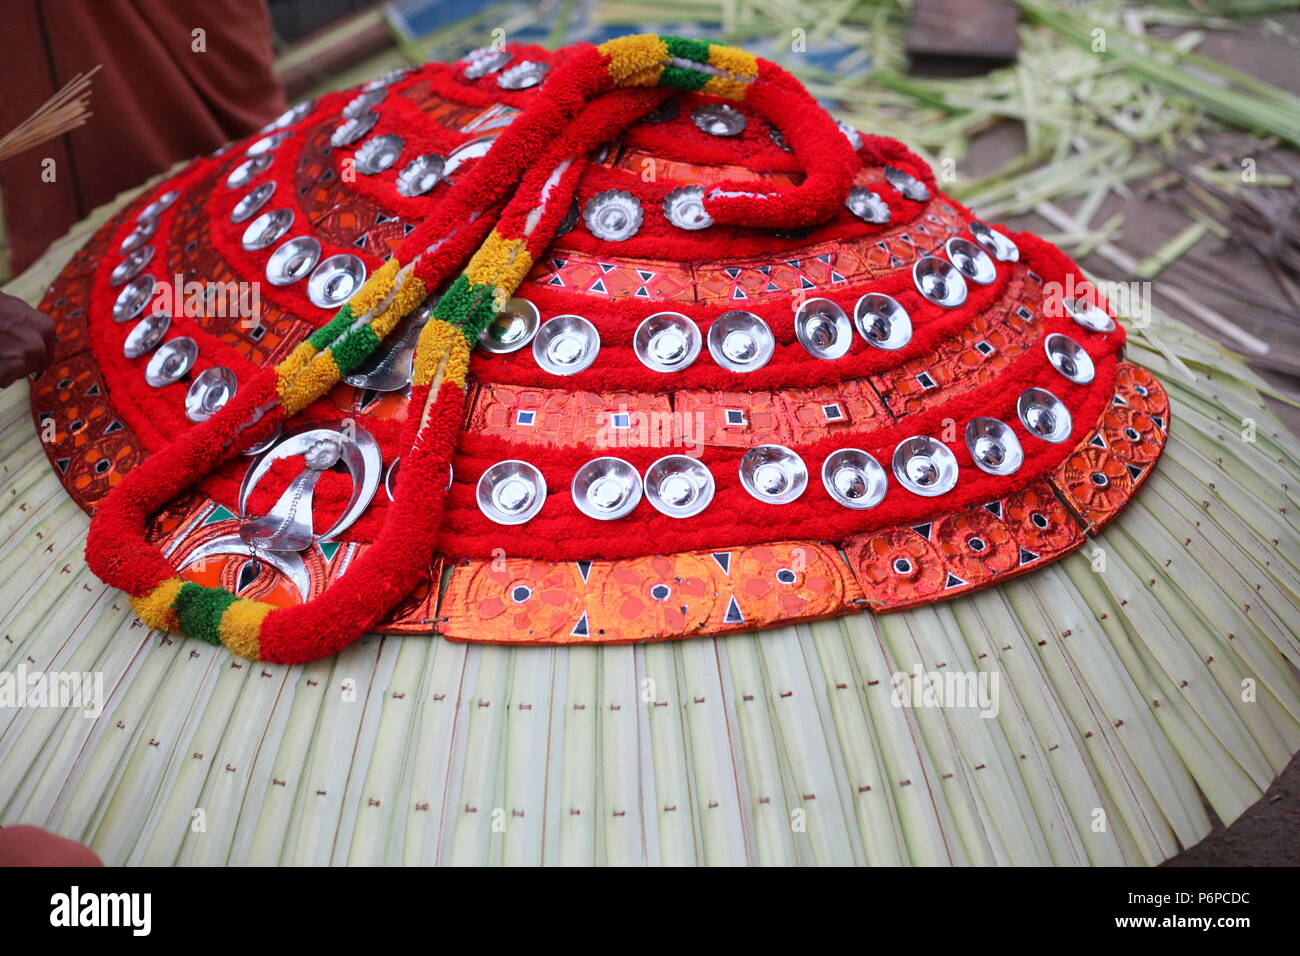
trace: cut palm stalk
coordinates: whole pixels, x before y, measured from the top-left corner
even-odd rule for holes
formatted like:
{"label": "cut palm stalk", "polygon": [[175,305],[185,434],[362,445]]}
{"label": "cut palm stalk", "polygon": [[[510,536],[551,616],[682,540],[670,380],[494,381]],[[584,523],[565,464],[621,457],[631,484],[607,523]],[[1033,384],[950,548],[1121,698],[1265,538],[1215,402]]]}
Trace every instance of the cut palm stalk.
{"label": "cut palm stalk", "polygon": [[867,865],[903,865],[908,861],[903,852],[904,840],[895,805],[890,796],[888,773],[877,739],[877,733],[866,713],[864,694],[869,690],[854,664],[848,645],[851,637],[844,627],[811,629],[810,634],[829,699],[834,723],[834,735],[840,741],[860,743],[840,748],[844,765],[841,779],[848,781]]}
{"label": "cut palm stalk", "polygon": [[599,680],[599,649],[592,647],[574,647],[559,655],[565,677],[562,687],[557,687],[556,704],[563,710],[554,712],[563,734],[551,733],[551,747],[561,747],[562,764],[551,789],[557,801],[547,819],[554,821],[553,832],[548,830],[548,844],[544,863],[565,866],[581,865],[597,858],[597,841],[600,816],[598,783],[600,711]]}

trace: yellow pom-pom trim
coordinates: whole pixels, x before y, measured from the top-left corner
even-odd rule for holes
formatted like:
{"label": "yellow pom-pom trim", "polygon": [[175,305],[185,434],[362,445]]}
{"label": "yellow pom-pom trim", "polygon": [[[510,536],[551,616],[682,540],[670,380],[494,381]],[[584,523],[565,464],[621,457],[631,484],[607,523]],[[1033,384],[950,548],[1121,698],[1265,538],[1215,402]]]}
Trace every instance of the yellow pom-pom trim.
{"label": "yellow pom-pom trim", "polygon": [[667,45],[659,36],[652,34],[643,34],[623,37],[608,41],[598,47],[600,53],[610,58],[608,71],[617,86],[654,86],[658,84],[662,71],[670,56]]}
{"label": "yellow pom-pom trim", "polygon": [[516,273],[521,267],[520,280],[531,266],[531,258],[524,247],[526,241],[521,238],[504,239],[494,230],[481,245],[466,267],[465,274],[471,285],[494,286],[503,285],[500,276]]}
{"label": "yellow pom-pom trim", "polygon": [[727,73],[727,77],[713,77],[704,84],[702,92],[713,94],[736,100],[742,100],[746,95],[750,81],[757,77],[758,69],[758,60],[751,54],[738,48],[714,44],[709,47],[709,66]]}
{"label": "yellow pom-pom trim", "polygon": [[151,629],[169,632],[180,632],[180,626],[172,605],[185,581],[178,577],[166,580],[157,586],[147,595],[140,597],[133,596],[129,599],[133,609],[137,615]]}
{"label": "yellow pom-pom trim", "polygon": [[443,382],[450,381],[464,388],[467,380],[470,355],[470,346],[468,340],[461,334],[452,344],[451,353],[448,357],[443,374]]}
{"label": "yellow pom-pom trim", "polygon": [[378,306],[388,294],[391,289],[400,265],[396,257],[392,257],[384,263],[349,301],[353,316],[362,316]]}
{"label": "yellow pom-pom trim", "polygon": [[[413,384],[421,386],[432,385],[444,363],[452,354],[454,343],[458,340],[465,344],[465,337],[459,328],[441,319],[433,317],[424,326],[417,346],[413,375]],[[458,384],[464,385],[463,375]]]}
{"label": "yellow pom-pom trim", "polygon": [[711,44],[709,51],[709,65],[742,79],[754,80],[758,74],[758,59],[752,53],[736,47],[717,44]]}
{"label": "yellow pom-pom trim", "polygon": [[405,316],[416,309],[426,296],[427,292],[425,284],[417,277],[411,276],[396,293],[389,305],[382,313],[371,321],[370,326],[378,338],[384,339]]}
{"label": "yellow pom-pom trim", "polygon": [[310,363],[317,353],[316,348],[308,341],[304,340],[283,360],[276,367],[277,377],[281,383],[290,380]]}
{"label": "yellow pom-pom trim", "polygon": [[266,616],[275,608],[271,604],[245,599],[240,599],[229,605],[223,613],[219,625],[219,632],[223,644],[238,656],[253,660],[258,659],[260,650],[259,635],[262,624]]}
{"label": "yellow pom-pom trim", "polygon": [[327,350],[318,354],[301,373],[291,380],[281,379],[279,392],[282,407],[286,417],[295,415],[340,380],[341,372],[331,353]]}

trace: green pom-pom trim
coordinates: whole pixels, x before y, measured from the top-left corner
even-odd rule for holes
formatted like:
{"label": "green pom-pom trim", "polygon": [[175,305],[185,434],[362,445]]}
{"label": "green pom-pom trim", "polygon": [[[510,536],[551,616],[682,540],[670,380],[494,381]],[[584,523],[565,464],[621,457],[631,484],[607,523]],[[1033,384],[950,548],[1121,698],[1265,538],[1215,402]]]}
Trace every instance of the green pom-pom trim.
{"label": "green pom-pom trim", "polygon": [[341,373],[346,375],[361,365],[380,345],[380,339],[369,325],[351,331],[331,348],[331,353]]}
{"label": "green pom-pom trim", "polygon": [[710,43],[706,41],[672,36],[667,37],[661,37],[665,43],[670,54],[675,57],[687,59],[704,64],[709,62]]}
{"label": "green pom-pom trim", "polygon": [[239,599],[235,595],[223,588],[208,588],[193,582],[186,582],[181,588],[174,602],[177,618],[183,630],[191,636],[215,645],[221,644],[220,623],[225,610]]}
{"label": "green pom-pom trim", "polygon": [[659,80],[659,86],[688,91],[696,91],[702,88],[711,78],[707,73],[687,69],[671,64],[664,67]]}
{"label": "green pom-pom trim", "polygon": [[436,317],[451,324],[457,325],[461,324],[460,320],[467,314],[470,302],[471,286],[466,275],[462,273],[455,280],[439,300],[433,313]]}
{"label": "green pom-pom trim", "polygon": [[470,288],[473,296],[461,326],[466,337],[472,344],[476,343],[483,330],[494,320],[497,314],[493,287],[488,285],[479,285]]}
{"label": "green pom-pom trim", "polygon": [[353,319],[350,304],[345,304],[331,320],[308,336],[308,342],[318,351],[322,350],[328,346],[349,327]]}

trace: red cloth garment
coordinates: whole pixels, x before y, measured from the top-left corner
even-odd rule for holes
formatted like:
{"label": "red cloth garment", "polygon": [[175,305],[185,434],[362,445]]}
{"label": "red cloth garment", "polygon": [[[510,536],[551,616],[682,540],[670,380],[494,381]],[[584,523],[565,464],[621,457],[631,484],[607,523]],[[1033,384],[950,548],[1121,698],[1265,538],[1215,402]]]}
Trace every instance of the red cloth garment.
{"label": "red cloth garment", "polygon": [[5,5],[5,29],[0,32],[0,62],[5,63],[5,95],[0,100],[0,133],[12,130],[79,73],[101,66],[92,81],[91,116],[84,126],[0,163],[0,188],[12,274],[22,271],[73,224],[120,193],[182,160],[211,151],[227,141],[253,132],[284,109],[284,97],[274,73],[269,14],[264,0],[207,0],[201,3],[160,0],[13,0]]}

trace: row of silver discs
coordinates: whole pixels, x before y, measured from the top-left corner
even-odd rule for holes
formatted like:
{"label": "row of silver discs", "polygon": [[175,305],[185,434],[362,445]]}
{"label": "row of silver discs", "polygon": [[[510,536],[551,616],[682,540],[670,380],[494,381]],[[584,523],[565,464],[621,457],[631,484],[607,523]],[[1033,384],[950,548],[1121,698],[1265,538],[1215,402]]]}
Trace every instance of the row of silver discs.
{"label": "row of silver discs", "polygon": [[[687,518],[702,512],[714,498],[715,482],[707,466],[695,458],[675,453],[656,460],[641,477],[630,463],[617,457],[597,457],[578,468],[569,488],[575,505],[587,516],[605,521],[625,517],[645,495],[655,509],[672,518]],[[476,500],[481,513],[497,524],[512,525],[528,522],[540,512],[546,500],[546,483],[541,471],[526,461],[511,459],[489,466],[476,485]],[[763,444],[750,449],[741,457],[738,472],[742,486],[755,500],[776,505],[791,503],[803,495],[809,480],[808,467],[796,452],[780,444]],[[908,492],[927,497],[942,495],[956,487],[959,465],[950,447],[931,436],[917,435],[898,443],[890,460],[895,478]],[[857,510],[873,508],[883,500],[889,484],[886,471],[873,455],[858,448],[841,448],[825,458],[820,480],[829,496],[843,506]],[[1013,429],[994,417],[978,417],[967,423],[963,440],[976,465],[987,473],[1001,476],[1013,474],[1024,462],[1024,451]],[[1069,410],[1053,393],[1041,387],[1024,390],[1017,402],[1017,414],[1026,431],[1047,442],[1060,443],[1069,439],[1073,426]]]}
{"label": "row of silver discs", "polygon": [[[364,283],[367,271],[364,261],[352,254],[337,254],[322,259],[322,244],[313,236],[301,235],[286,239],[270,253],[265,266],[266,279],[273,285],[284,286],[307,279],[306,295],[313,305],[323,309],[337,309]],[[277,184],[273,179],[255,186],[234,205],[229,218],[233,224],[248,222],[241,238],[241,246],[250,252],[268,249],[290,232],[297,217],[293,209],[285,207],[263,211],[276,192]],[[245,161],[233,169],[226,179],[226,188],[241,188],[270,166],[273,152],[289,134],[277,131],[249,146]]]}
{"label": "row of silver discs", "polygon": [[[555,316],[542,323],[537,305],[525,298],[516,296],[482,333],[479,342],[487,351],[505,355],[531,344],[538,367],[556,375],[573,375],[594,363],[601,345],[598,329],[584,317],[570,314]],[[918,259],[912,271],[916,286],[924,297],[948,308],[966,301],[965,274],[980,282],[991,282],[995,271],[994,262],[979,244],[955,236],[946,243],[951,262],[931,255]],[[646,317],[633,335],[633,352],[646,367],[659,372],[677,372],[691,365],[702,351],[703,338],[695,321],[680,313],[665,310]],[[710,326],[706,345],[719,366],[735,372],[750,372],[764,367],[774,354],[775,338],[768,324],[754,313],[737,309],[720,314]],[[808,299],[795,310],[796,338],[810,355],[825,360],[839,359],[849,352],[852,336],[850,321],[843,308],[829,298]],[[892,296],[870,292],[857,300],[852,324],[872,347],[894,351],[906,345],[912,337],[912,322],[906,309]],[[1010,240],[976,221],[970,225],[973,236],[982,236],[1006,258],[1019,255]],[[1111,320],[1101,309],[1071,303],[1066,304],[1079,324],[1095,330]]]}
{"label": "row of silver discs", "polygon": [[[583,219],[592,235],[607,241],[620,242],[632,238],[640,229],[645,219],[641,201],[627,190],[611,189],[597,193],[588,200],[582,211]],[[714,220],[704,208],[705,190],[699,186],[687,185],[674,188],[666,194],[662,206],[664,216],[675,227],[689,231],[701,230],[713,225]],[[869,223],[884,224],[891,219],[891,211],[879,194],[861,187],[853,187],[844,204],[854,215]],[[886,179],[906,197],[920,201],[929,198],[929,191],[920,181],[897,169],[886,167]],[[1006,237],[1001,237],[1002,248],[1014,247]]]}
{"label": "row of silver discs", "polygon": [[[154,351],[145,369],[145,379],[150,386],[160,388],[181,380],[189,374],[198,356],[198,345],[192,337],[182,336],[163,342],[171,324],[171,314],[156,310],[140,317],[154,296],[157,284],[155,277],[141,271],[153,260],[153,245],[144,245],[156,232],[159,218],[179,197],[179,193],[171,189],[149,204],[140,213],[119,248],[125,256],[110,273],[110,286],[121,286],[111,312],[113,320],[119,324],[138,319],[125,336],[123,354],[131,360]],[[237,381],[233,371],[217,365],[205,370],[192,381],[185,400],[186,416],[197,423],[210,418],[236,393]]]}
{"label": "row of silver discs", "polygon": [[[326,310],[339,307],[366,281],[365,263],[353,254],[338,254],[321,260],[322,245],[312,236],[288,238],[268,256],[265,275],[273,285],[287,285],[307,277],[307,297],[315,305]],[[426,194],[466,162],[485,155],[498,134],[483,131],[498,129],[512,121],[518,110],[499,106],[490,108],[464,129],[482,133],[453,150],[447,157],[430,152],[413,157],[395,178],[395,189],[400,195],[410,198]],[[238,224],[249,220],[240,242],[247,251],[265,250],[283,238],[294,225],[295,213],[290,207],[263,211],[275,194],[276,183],[270,180],[253,188],[232,208],[231,221]],[[342,121],[330,137],[334,148],[350,145],[372,131],[381,117],[376,108],[387,94],[387,85],[368,85],[342,109]],[[382,132],[369,138],[357,148],[353,158],[355,171],[366,176],[378,175],[397,163],[406,144],[400,136]],[[279,130],[251,144],[245,160],[227,175],[227,188],[243,188],[271,166],[273,152],[291,133]],[[284,115],[298,115],[304,104]],[[386,79],[390,84],[400,73]]]}
{"label": "row of silver discs", "polygon": [[[479,337],[483,349],[498,354],[512,353],[531,343],[533,356],[539,367],[554,375],[573,375],[593,364],[600,350],[600,333],[585,317],[570,314],[554,316],[542,323],[537,306],[525,297],[513,298]],[[692,365],[702,349],[703,338],[696,323],[681,313],[666,311],[653,314],[641,322],[633,338],[634,351],[641,362],[654,371],[675,372]],[[706,340],[710,353],[719,365],[732,371],[747,372],[762,368],[774,354],[775,340],[768,323],[753,313],[738,310],[725,313],[714,320]]]}
{"label": "row of silver discs", "polygon": [[[935,255],[922,255],[914,261],[911,272],[914,286],[924,299],[943,308],[958,308],[968,297],[968,281],[983,285],[991,284],[997,277],[996,261],[1018,261],[1019,250],[1009,238],[978,221],[971,221],[968,228],[975,241],[962,237],[950,237],[945,244],[947,260]],[[847,354],[852,343],[851,322],[843,308],[828,298],[807,299],[795,312],[796,338],[809,354],[818,359],[835,360]],[[912,339],[913,327],[909,313],[894,297],[882,293],[867,293],[856,302],[852,323],[869,345],[884,350],[900,350]]]}
{"label": "row of silver discs", "polygon": [[463,74],[466,79],[477,80],[492,74],[497,74],[496,82],[499,88],[507,90],[521,90],[539,85],[550,70],[550,65],[539,61],[521,60],[506,68],[515,58],[513,54],[505,50],[488,47],[473,50],[458,60],[463,67]]}
{"label": "row of silver discs", "polygon": [[[486,109],[460,131],[480,134],[464,142],[445,157],[436,153],[425,153],[412,157],[396,176],[395,187],[399,195],[410,198],[427,194],[440,182],[447,180],[465,162],[485,155],[498,134],[489,132],[509,125],[520,111],[511,107],[496,105]],[[331,144],[336,148],[352,144],[373,131],[379,120],[378,105],[386,94],[386,90],[359,93],[342,111],[343,121],[331,135]],[[355,171],[367,176],[374,176],[394,166],[401,157],[406,142],[394,133],[380,133],[369,138],[358,147],[353,158]]]}

